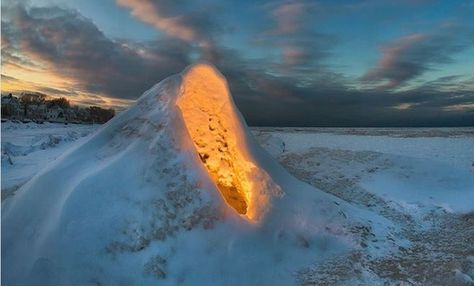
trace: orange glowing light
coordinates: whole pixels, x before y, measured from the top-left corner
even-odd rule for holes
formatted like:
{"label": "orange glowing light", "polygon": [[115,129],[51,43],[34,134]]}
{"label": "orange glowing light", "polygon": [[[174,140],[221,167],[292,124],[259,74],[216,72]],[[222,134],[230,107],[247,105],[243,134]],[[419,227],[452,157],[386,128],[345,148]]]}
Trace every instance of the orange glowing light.
{"label": "orange glowing light", "polygon": [[256,167],[243,139],[245,134],[226,83],[225,79],[212,67],[204,64],[194,66],[183,74],[182,93],[176,103],[181,111],[186,127],[203,164],[228,205],[241,215],[251,220],[256,220],[267,206],[268,197],[258,189],[265,186],[265,180],[262,181],[261,171]]}

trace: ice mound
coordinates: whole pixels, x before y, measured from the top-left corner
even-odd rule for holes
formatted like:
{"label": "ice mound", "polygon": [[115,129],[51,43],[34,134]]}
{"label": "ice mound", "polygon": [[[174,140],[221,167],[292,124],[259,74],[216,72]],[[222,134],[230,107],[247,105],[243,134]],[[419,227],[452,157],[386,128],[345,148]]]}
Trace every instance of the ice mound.
{"label": "ice mound", "polygon": [[[315,263],[358,247],[359,241],[350,232],[352,226],[365,223],[367,214],[338,199],[293,178],[256,144],[232,99],[224,77],[211,65],[200,63],[189,67],[180,74],[169,77],[143,94],[135,104],[105,125],[87,141],[71,150],[52,163],[22,187],[13,198],[4,203],[2,213],[2,282],[7,285],[287,285],[296,283],[298,271]],[[371,214],[371,231],[382,235],[389,222]]]}

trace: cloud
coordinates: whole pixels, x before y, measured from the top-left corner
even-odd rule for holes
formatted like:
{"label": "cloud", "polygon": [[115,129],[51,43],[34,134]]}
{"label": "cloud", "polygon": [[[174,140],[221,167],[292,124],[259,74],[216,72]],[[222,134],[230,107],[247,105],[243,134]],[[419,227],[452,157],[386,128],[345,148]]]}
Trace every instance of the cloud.
{"label": "cloud", "polygon": [[276,33],[282,35],[286,35],[292,33],[298,32],[302,28],[303,24],[302,17],[305,13],[305,9],[308,5],[304,3],[298,2],[292,2],[288,3],[284,3],[281,5],[276,7],[272,12],[273,15],[277,21]]}
{"label": "cloud", "polygon": [[140,19],[144,22],[152,25],[156,28],[163,31],[169,35],[189,42],[196,41],[198,37],[198,33],[187,23],[183,21],[183,17],[177,16],[166,16],[161,14],[160,2],[143,0],[140,1],[136,0],[117,0],[117,3],[121,6],[131,9],[132,15]]}
{"label": "cloud", "polygon": [[307,77],[314,77],[316,73],[322,73],[327,71],[324,66],[324,61],[331,56],[331,50],[337,42],[335,36],[315,31],[315,14],[319,14],[324,7],[314,2],[308,1],[282,1],[278,2],[266,2],[261,6],[262,16],[268,19],[267,24],[260,27],[261,31],[254,34],[254,39],[253,43],[258,47],[263,47],[271,51],[268,54],[273,56],[267,58],[267,64],[271,64],[272,72],[287,76],[289,75],[302,78]]}
{"label": "cloud", "polygon": [[[266,81],[264,85],[253,85],[245,91],[246,97],[236,99],[245,117],[250,125],[265,126],[472,126],[474,122],[474,113],[472,107],[474,103],[474,94],[473,90],[455,91],[445,91],[433,90],[435,83],[415,89],[397,93],[378,90],[357,90],[345,87],[340,84],[324,85],[324,82],[316,82],[309,86],[299,86],[294,84],[291,79],[279,77],[275,78],[267,77],[259,81]],[[231,85],[232,90],[236,89]]]}
{"label": "cloud", "polygon": [[[129,99],[134,98],[150,86],[171,73],[179,71],[189,63],[188,55],[190,47],[172,39],[165,39],[158,41],[143,43],[132,43],[112,40],[106,37],[90,20],[83,17],[75,11],[56,7],[38,8],[27,8],[20,6],[15,6],[9,11],[15,15],[7,27],[15,32],[9,34],[9,41],[16,44],[11,48],[25,60],[39,64],[56,74],[69,79],[77,84],[76,88],[89,92],[117,98]],[[6,61],[16,61],[10,57]]]}
{"label": "cloud", "polygon": [[378,84],[383,88],[391,89],[401,87],[410,80],[415,78],[423,74],[437,65],[450,63],[453,61],[452,56],[473,44],[472,36],[461,27],[457,26],[448,25],[443,27],[434,33],[416,33],[405,36],[383,45],[381,49],[382,54],[376,66],[370,69],[361,79],[365,82],[370,82]]}
{"label": "cloud", "polygon": [[130,9],[132,15],[143,22],[151,25],[158,30],[165,33],[169,37],[181,40],[196,47],[201,54],[202,58],[213,59],[216,52],[215,42],[213,38],[214,33],[219,30],[222,25],[218,25],[214,22],[215,18],[215,13],[218,13],[219,5],[213,3],[208,1],[205,6],[198,2],[194,2],[179,0],[172,1],[162,0],[115,0],[119,6]]}

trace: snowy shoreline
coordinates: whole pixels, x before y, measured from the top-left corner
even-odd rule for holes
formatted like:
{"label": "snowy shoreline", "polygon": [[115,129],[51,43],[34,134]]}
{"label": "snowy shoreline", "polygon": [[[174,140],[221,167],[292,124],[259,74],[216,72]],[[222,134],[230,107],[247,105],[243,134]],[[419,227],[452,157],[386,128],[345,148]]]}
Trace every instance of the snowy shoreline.
{"label": "snowy shoreline", "polygon": [[[369,240],[361,240],[362,249],[369,247],[372,253],[352,252],[341,259],[331,260],[311,266],[298,274],[298,280],[303,284],[326,283],[346,281],[343,285],[376,284],[398,281],[409,281],[416,286],[432,279],[445,279],[440,281],[456,281],[461,285],[467,285],[474,274],[474,264],[468,239],[474,235],[471,218],[474,208],[471,203],[474,199],[474,170],[471,164],[474,159],[474,128],[419,128],[413,129],[385,128],[250,128],[258,142],[295,177],[354,205],[387,218],[400,228],[391,238],[400,250],[387,256],[375,248],[377,244]],[[12,197],[18,188],[46,166],[99,129],[101,125],[28,124],[2,123],[2,203]],[[410,264],[420,264],[417,274]],[[353,231],[366,235],[362,227]],[[367,239],[372,235],[369,229]],[[344,275],[339,272],[346,268]]]}
{"label": "snowy shoreline", "polygon": [[[301,152],[314,147],[357,151],[374,151],[398,155],[408,155],[422,159],[428,159],[444,162],[455,166],[467,168],[474,164],[474,138],[474,127],[432,128],[364,128],[300,127],[250,127],[252,132],[258,140],[268,135],[277,142],[265,142],[261,145],[274,156],[281,152],[283,147],[277,145],[284,142],[286,152]],[[2,202],[4,198],[3,190],[16,189],[28,180],[43,166],[58,157],[80,139],[80,141],[98,129],[101,125],[50,123],[39,124],[35,123],[15,123],[10,121],[1,124],[2,152]]]}
{"label": "snowy shoreline", "polygon": [[250,127],[255,132],[271,132],[294,133],[298,134],[307,133],[326,133],[342,135],[355,135],[378,136],[382,136],[406,138],[427,137],[439,137],[443,138],[450,137],[474,137],[474,127]]}

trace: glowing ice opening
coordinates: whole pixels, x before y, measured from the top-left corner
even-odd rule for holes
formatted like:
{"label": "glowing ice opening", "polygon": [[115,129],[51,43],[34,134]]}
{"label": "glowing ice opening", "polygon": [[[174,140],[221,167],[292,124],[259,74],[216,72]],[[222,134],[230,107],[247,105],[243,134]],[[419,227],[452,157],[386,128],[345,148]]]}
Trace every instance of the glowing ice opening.
{"label": "glowing ice opening", "polygon": [[182,94],[176,103],[181,111],[187,130],[190,135],[202,162],[227,204],[240,214],[252,220],[265,207],[266,201],[261,194],[255,195],[258,184],[265,184],[265,182],[258,182],[254,174],[259,172],[253,163],[243,139],[245,135],[225,80],[213,67],[203,64],[195,65],[183,74]]}

